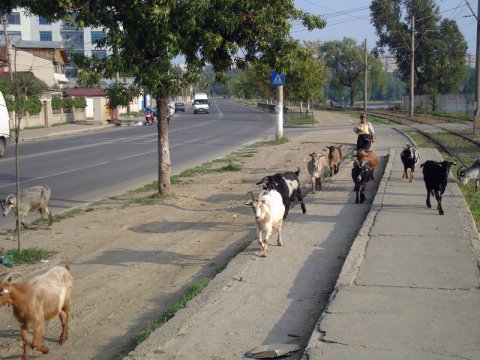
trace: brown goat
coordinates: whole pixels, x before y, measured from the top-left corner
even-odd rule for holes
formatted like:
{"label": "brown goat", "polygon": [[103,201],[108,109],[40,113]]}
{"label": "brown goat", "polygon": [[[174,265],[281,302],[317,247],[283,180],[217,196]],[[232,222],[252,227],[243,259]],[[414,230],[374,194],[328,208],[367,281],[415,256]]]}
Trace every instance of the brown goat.
{"label": "brown goat", "polygon": [[334,176],[333,175],[338,173],[339,171],[339,167],[342,161],[342,144],[341,144],[337,146],[325,146],[328,151],[328,159],[330,170],[330,176]]}
{"label": "brown goat", "polygon": [[62,332],[59,339],[59,343],[62,344],[68,339],[68,323],[71,305],[71,301],[73,286],[73,279],[69,271],[69,264],[64,267],[60,266],[56,266],[52,268],[45,273],[23,282],[11,282],[11,273],[5,274],[0,281],[0,306],[7,304],[13,306],[13,314],[20,324],[23,343],[23,360],[28,360],[28,355],[29,337],[28,333],[29,329],[33,329],[33,340],[30,346],[34,350],[47,354],[50,349],[46,346],[41,344],[44,329],[45,321],[49,320],[58,315],[62,324]]}
{"label": "brown goat", "polygon": [[367,161],[369,164],[371,168],[372,174],[372,180],[374,180],[374,171],[379,162],[379,158],[378,157],[373,150],[359,150],[357,153],[357,159],[361,161]]}

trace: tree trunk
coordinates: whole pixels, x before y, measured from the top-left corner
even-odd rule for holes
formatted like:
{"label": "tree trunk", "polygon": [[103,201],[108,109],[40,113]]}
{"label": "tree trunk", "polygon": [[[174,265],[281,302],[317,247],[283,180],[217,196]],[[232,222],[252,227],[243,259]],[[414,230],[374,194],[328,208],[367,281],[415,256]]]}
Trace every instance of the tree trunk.
{"label": "tree trunk", "polygon": [[354,88],[351,88],[350,93],[350,107],[354,107],[355,93],[356,92],[352,89]]}
{"label": "tree trunk", "polygon": [[158,136],[158,193],[162,196],[166,196],[170,195],[170,176],[171,166],[169,150],[168,125],[167,119],[168,105],[168,101],[167,97],[163,95],[164,96],[157,96],[157,110],[158,122],[157,126]]}

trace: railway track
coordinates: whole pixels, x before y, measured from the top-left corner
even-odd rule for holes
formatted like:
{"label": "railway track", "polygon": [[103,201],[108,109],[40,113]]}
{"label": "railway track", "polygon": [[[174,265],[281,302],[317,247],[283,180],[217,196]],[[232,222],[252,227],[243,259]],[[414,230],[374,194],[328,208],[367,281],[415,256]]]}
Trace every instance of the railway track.
{"label": "railway track", "polygon": [[[467,166],[480,157],[480,141],[474,138],[453,129],[446,128],[443,124],[448,123],[459,123],[465,124],[464,120],[461,122],[457,119],[449,119],[445,117],[427,116],[415,116],[411,120],[408,115],[383,111],[370,111],[369,114],[401,125],[405,125],[411,127],[413,131],[417,132],[435,144],[448,154],[463,166]],[[428,125],[428,129],[420,129],[424,125]]]}

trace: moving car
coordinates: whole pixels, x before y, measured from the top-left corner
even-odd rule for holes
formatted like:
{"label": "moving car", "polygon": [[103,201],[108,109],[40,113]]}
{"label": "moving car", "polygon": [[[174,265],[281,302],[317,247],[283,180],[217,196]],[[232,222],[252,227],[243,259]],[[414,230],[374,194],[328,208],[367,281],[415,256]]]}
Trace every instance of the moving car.
{"label": "moving car", "polygon": [[197,93],[194,98],[193,102],[194,108],[194,114],[201,113],[199,112],[209,113],[209,102],[208,95],[205,93]]}
{"label": "moving car", "polygon": [[175,104],[175,112],[180,111],[185,112],[185,104],[182,102],[178,102],[176,103]]}

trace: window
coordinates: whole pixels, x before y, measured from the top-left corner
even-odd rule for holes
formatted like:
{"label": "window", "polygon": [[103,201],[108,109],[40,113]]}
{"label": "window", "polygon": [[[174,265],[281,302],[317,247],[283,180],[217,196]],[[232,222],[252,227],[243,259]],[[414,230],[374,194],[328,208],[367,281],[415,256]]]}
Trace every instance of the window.
{"label": "window", "polygon": [[[8,33],[10,40],[14,40],[15,41],[20,40],[22,39],[21,32],[19,31],[9,31]],[[4,40],[4,31],[0,31],[0,39],[3,40]]]}
{"label": "window", "polygon": [[106,57],[106,50],[92,50],[92,57],[99,58],[97,59],[102,59]]}
{"label": "window", "polygon": [[20,17],[20,13],[18,12],[12,12],[11,14],[7,15],[7,18],[8,24],[20,25],[21,24]]}
{"label": "window", "polygon": [[91,34],[91,40],[92,44],[94,44],[99,41],[103,40],[106,36],[105,32],[101,31],[92,31]]}
{"label": "window", "polygon": [[40,41],[52,41],[52,32],[50,31],[40,31]]}
{"label": "window", "polygon": [[65,48],[72,48],[70,47],[82,49],[84,48],[84,36],[83,31],[62,31],[61,34],[63,44]]}
{"label": "window", "polygon": [[62,22],[61,29],[64,30],[77,30],[81,28],[78,24],[74,23],[70,23],[64,20]]}
{"label": "window", "polygon": [[39,16],[39,24],[42,25],[48,25],[52,23],[51,21],[41,16]]}
{"label": "window", "polygon": [[65,75],[68,77],[75,77],[76,75],[76,68],[72,66],[67,66],[65,71]]}

